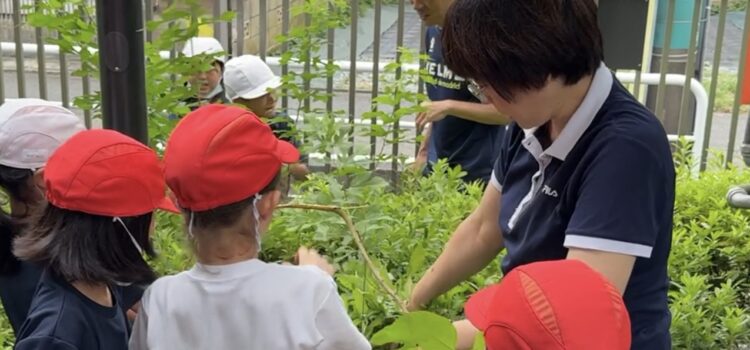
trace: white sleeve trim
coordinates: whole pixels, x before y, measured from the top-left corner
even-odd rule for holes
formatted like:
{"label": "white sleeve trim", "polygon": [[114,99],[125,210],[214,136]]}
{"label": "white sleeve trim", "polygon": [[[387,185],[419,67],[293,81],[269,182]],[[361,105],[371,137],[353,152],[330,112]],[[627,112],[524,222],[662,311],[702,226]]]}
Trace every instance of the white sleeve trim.
{"label": "white sleeve trim", "polygon": [[608,239],[584,236],[576,235],[566,235],[564,245],[567,248],[578,248],[602,251],[616,253],[633,256],[646,258],[650,258],[652,253],[653,247],[645,245],[620,241]]}
{"label": "white sleeve trim", "polygon": [[498,190],[500,192],[502,192],[502,186],[498,180],[496,176],[495,171],[493,170],[491,176],[491,178],[490,182],[494,188]]}

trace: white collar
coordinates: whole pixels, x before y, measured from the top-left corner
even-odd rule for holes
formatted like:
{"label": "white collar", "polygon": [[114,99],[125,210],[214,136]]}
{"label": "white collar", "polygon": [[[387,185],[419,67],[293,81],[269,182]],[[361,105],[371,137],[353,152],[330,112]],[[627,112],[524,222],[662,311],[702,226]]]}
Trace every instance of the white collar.
{"label": "white collar", "polygon": [[[602,62],[595,73],[589,88],[582,102],[570,119],[557,138],[543,153],[558,159],[564,161],[569,153],[579,140],[582,135],[589,126],[610,94],[613,82],[613,75],[603,62]],[[538,127],[528,129],[524,129],[525,139],[533,137]]]}

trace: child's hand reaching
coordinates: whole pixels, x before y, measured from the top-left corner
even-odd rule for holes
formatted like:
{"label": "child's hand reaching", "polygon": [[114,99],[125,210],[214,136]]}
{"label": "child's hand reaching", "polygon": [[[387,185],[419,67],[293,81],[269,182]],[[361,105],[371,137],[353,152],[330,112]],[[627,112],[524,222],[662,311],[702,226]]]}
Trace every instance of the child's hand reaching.
{"label": "child's hand reaching", "polygon": [[300,247],[297,252],[295,257],[295,261],[299,266],[308,265],[316,266],[328,274],[333,276],[335,269],[328,261],[328,260],[319,254],[315,249],[311,249],[304,247]]}

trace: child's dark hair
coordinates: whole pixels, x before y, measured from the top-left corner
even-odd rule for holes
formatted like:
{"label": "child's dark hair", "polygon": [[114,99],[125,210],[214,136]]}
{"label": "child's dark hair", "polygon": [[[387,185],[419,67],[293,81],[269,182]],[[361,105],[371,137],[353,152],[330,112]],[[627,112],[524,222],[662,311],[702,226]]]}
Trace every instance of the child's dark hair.
{"label": "child's dark hair", "polygon": [[442,38],[446,63],[455,74],[490,86],[507,101],[512,101],[516,93],[543,88],[549,77],[562,79],[568,85],[576,84],[582,78],[595,72],[603,59],[603,45],[597,17],[597,6],[593,0],[456,0],[451,6],[446,17]]}
{"label": "child's dark hair", "polygon": [[[19,268],[19,261],[12,252],[13,239],[18,235],[24,225],[22,221],[14,217],[0,208],[0,275],[10,275],[16,273]],[[33,172],[28,169],[19,169],[0,165],[0,187],[2,187],[8,196],[14,200],[25,202],[25,198],[30,190],[30,180],[33,176]]]}
{"label": "child's dark hair", "polygon": [[[16,238],[14,244],[14,252],[20,259],[34,262],[39,264],[66,281],[80,281],[94,283],[113,283],[117,282],[136,283],[150,283],[156,279],[156,274],[138,252],[123,225],[109,217],[88,214],[64,209],[49,204],[32,222],[32,226],[22,235]],[[154,257],[155,253],[149,238],[152,216],[151,212],[142,216],[121,218],[135,239],[148,255]]]}
{"label": "child's dark hair", "polygon": [[[197,228],[218,228],[230,226],[237,222],[251,207],[254,199],[254,196],[226,205],[205,211],[197,212],[193,212],[193,226]],[[263,194],[276,190],[279,184],[281,176],[279,172],[270,183],[258,193]],[[185,213],[190,214],[190,212]]]}

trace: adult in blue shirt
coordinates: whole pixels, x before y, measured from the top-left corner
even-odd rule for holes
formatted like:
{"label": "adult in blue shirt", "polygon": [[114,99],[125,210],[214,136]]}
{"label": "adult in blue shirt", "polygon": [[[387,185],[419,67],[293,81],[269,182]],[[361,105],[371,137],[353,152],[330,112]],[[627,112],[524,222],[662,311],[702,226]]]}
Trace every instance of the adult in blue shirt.
{"label": "adult in blue shirt", "polygon": [[[478,207],[456,230],[439,258],[417,284],[410,299],[410,308],[416,309],[487,266],[504,249],[502,269],[505,274],[518,266],[537,261],[564,259],[581,260],[603,275],[621,292],[630,316],[633,349],[670,349],[667,263],[670,251],[674,200],[675,171],[667,136],[659,120],[626,90],[603,63],[602,38],[597,23],[597,7],[593,0],[456,0],[448,14],[443,34],[447,63],[456,73],[476,81],[486,96],[498,110],[513,119],[495,166],[491,181]],[[458,322],[457,326],[463,339],[466,323]]]}
{"label": "adult in blue shirt", "polygon": [[412,5],[428,27],[425,38],[427,60],[425,68],[429,77],[426,82],[427,95],[431,101],[424,104],[426,111],[417,116],[417,125],[422,127],[431,122],[420,152],[427,159],[426,174],[431,173],[432,165],[439,159],[446,159],[450,166],[460,166],[467,174],[463,180],[467,182],[480,181],[485,184],[489,181],[493,166],[508,119],[504,117],[490,104],[482,103],[477,90],[471,91],[468,81],[451,70],[444,64],[441,36],[443,22],[448,8],[454,0],[411,0]]}

